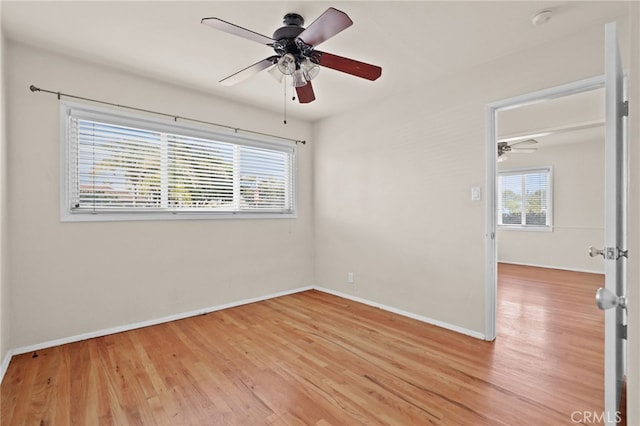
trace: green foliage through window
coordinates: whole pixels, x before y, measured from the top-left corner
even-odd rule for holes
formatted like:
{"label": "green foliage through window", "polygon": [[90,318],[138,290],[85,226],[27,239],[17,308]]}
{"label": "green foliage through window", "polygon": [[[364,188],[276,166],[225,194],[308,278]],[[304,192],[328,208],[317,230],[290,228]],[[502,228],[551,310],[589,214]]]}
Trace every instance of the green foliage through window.
{"label": "green foliage through window", "polygon": [[524,227],[528,226],[537,227],[551,227],[551,172],[549,168],[543,169],[499,172],[498,219],[498,225]]}

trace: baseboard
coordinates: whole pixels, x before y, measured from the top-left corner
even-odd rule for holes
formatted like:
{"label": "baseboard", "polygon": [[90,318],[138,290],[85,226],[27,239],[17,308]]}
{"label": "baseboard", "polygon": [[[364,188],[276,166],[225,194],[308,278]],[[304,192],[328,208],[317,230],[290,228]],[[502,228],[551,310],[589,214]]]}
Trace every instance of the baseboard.
{"label": "baseboard", "polygon": [[454,325],[413,313],[392,307],[355,296],[319,286],[314,286],[314,289],[323,292],[360,303],[379,308],[383,310],[407,317],[459,333],[483,340],[486,340],[484,334],[478,332]]}
{"label": "baseboard", "polygon": [[587,273],[596,274],[600,274],[600,275],[604,274],[604,271],[586,270],[588,269],[574,268],[564,267],[543,265],[528,263],[521,262],[503,261],[498,260],[497,263],[509,264],[513,265],[524,266],[536,267],[540,268],[553,269],[566,271]]}
{"label": "baseboard", "polygon": [[14,354],[12,350],[8,350],[5,356],[0,365],[0,384],[1,384],[4,378],[6,372],[10,363],[11,359]]}
{"label": "baseboard", "polygon": [[313,286],[307,286],[248,299],[228,303],[163,317],[155,319],[104,329],[40,343],[10,350],[11,355],[17,355],[31,352],[47,348],[103,336],[155,325],[187,318],[217,311],[230,308],[275,298],[313,289]]}
{"label": "baseboard", "polygon": [[12,356],[36,351],[56,346],[104,336],[183,319],[208,313],[253,303],[314,289],[320,291],[360,303],[379,308],[383,310],[414,319],[479,339],[485,340],[484,334],[478,332],[392,307],[355,296],[318,286],[307,286],[257,297],[228,303],[163,317],[155,319],[109,328],[48,341],[32,345],[11,349],[7,353],[0,366],[0,384],[8,368]]}

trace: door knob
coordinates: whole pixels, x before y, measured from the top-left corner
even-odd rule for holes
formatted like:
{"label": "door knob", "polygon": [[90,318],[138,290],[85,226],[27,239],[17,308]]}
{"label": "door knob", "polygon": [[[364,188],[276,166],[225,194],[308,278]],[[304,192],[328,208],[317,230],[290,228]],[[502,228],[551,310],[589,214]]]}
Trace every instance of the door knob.
{"label": "door knob", "polygon": [[626,310],[627,304],[626,297],[620,297],[616,295],[607,288],[599,288],[596,293],[596,304],[598,308],[602,310],[606,310],[618,306]]}
{"label": "door knob", "polygon": [[592,246],[590,246],[589,249],[589,256],[593,258],[599,255],[605,257],[604,249],[598,249]]}

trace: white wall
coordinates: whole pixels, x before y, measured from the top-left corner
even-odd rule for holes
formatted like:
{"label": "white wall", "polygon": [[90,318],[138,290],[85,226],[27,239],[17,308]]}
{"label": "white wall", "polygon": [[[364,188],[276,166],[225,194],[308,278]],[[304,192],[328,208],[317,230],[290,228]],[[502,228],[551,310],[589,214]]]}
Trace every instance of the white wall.
{"label": "white wall", "polygon": [[[317,284],[480,333],[484,331],[485,254],[484,249],[485,202],[470,202],[470,188],[485,182],[485,106],[491,102],[597,75],[603,74],[603,24],[594,26],[555,42],[505,57],[463,73],[433,82],[412,82],[410,90],[401,92],[382,103],[323,121],[316,126],[314,149],[315,178],[316,278]],[[355,284],[348,284],[346,278],[349,271],[355,272]],[[619,23],[622,34],[626,35],[627,21],[622,17]]]}
{"label": "white wall", "polygon": [[498,250],[498,261],[503,262],[600,273],[605,272],[602,257],[590,258],[587,254],[588,247],[592,246],[602,248],[603,244],[604,204],[604,140],[599,140],[586,141],[547,147],[542,141],[537,152],[528,154],[513,154],[505,161],[498,164],[499,170],[503,170],[549,166],[553,166],[553,232],[532,231],[498,228],[497,236]]}
{"label": "white wall", "polygon": [[[511,55],[449,78],[420,85],[413,80],[409,89],[389,98],[385,102],[322,121],[315,127],[314,148],[315,180],[316,284],[478,332],[483,332],[485,299],[484,202],[470,202],[470,187],[483,184],[485,177],[485,105],[491,102],[603,74],[603,22],[591,27],[555,42]],[[629,3],[633,18],[633,33],[628,32],[629,22],[626,16],[618,18],[622,54],[626,64],[631,64],[631,83],[637,99],[640,68],[638,61],[638,4]],[[638,348],[640,318],[635,310],[630,321],[629,369],[633,383],[629,383],[629,424],[640,424],[638,412],[640,352]],[[635,262],[630,282],[630,294],[636,306],[640,306],[638,256],[631,255],[630,263]],[[638,218],[640,214],[640,198],[636,190],[631,216],[634,220],[634,246],[638,252]],[[640,157],[636,150],[630,169],[640,168]],[[631,143],[637,147],[640,143],[636,125]],[[347,284],[347,274],[355,271],[355,284]],[[639,118],[636,108],[635,124]]]}
{"label": "white wall", "polygon": [[[5,40],[4,36],[0,31],[0,379],[3,375],[3,364],[9,350],[9,286],[6,271],[6,260],[7,250],[5,249],[6,237],[6,220],[7,216],[6,189],[6,111],[5,69],[6,65],[5,54]],[[0,18],[2,9],[0,5]]]}
{"label": "white wall", "polygon": [[10,348],[16,348],[103,329],[145,321],[293,289],[312,284],[311,153],[308,145],[300,145],[298,151],[298,215],[297,219],[253,220],[199,220],[83,223],[61,223],[59,219],[59,111],[56,96],[29,92],[30,84],[47,89],[285,136],[310,140],[310,124],[291,120],[285,127],[280,116],[141,77],[44,52],[9,41],[8,46],[8,187],[9,207],[8,249],[11,255],[11,267],[9,271],[11,315]]}

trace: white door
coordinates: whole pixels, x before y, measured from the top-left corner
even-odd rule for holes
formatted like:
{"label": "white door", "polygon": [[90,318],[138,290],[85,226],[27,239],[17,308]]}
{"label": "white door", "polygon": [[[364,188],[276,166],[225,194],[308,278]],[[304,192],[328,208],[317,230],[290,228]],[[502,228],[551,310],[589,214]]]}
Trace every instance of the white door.
{"label": "white door", "polygon": [[605,260],[605,287],[598,290],[596,297],[596,302],[599,308],[604,310],[605,324],[604,372],[605,376],[605,423],[613,425],[619,420],[618,408],[620,404],[621,388],[625,373],[626,307],[626,265],[627,261],[626,230],[627,171],[626,166],[626,136],[625,132],[627,107],[624,97],[624,79],[617,38],[616,22],[605,25],[605,113],[606,117],[605,134],[605,217],[604,247],[602,250],[590,250],[591,255],[601,254]]}

